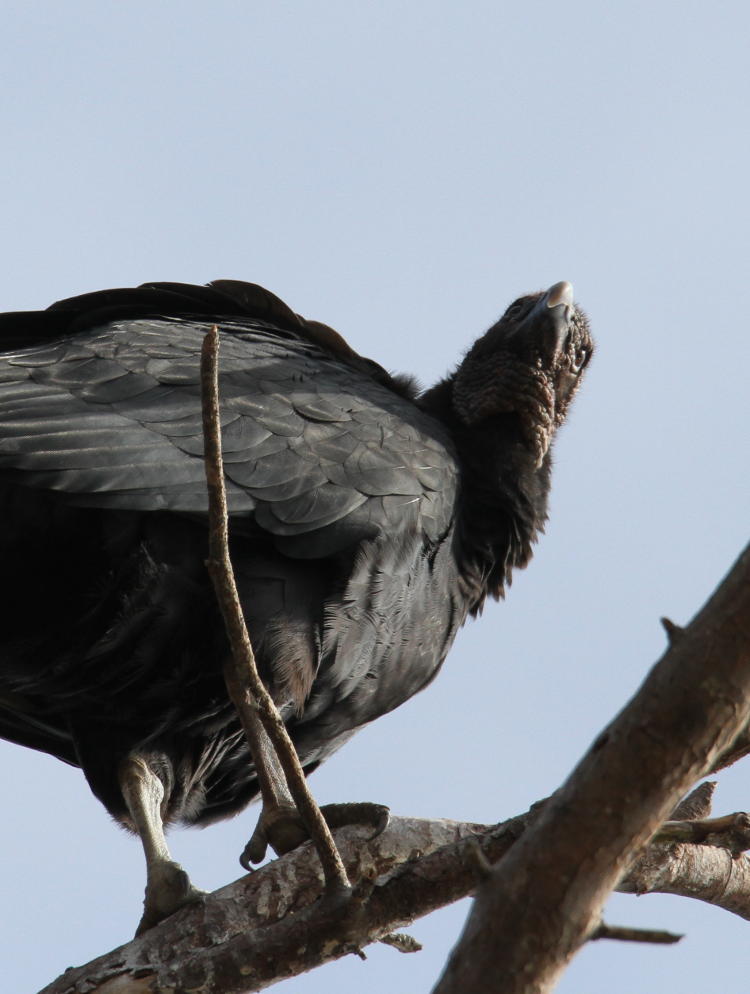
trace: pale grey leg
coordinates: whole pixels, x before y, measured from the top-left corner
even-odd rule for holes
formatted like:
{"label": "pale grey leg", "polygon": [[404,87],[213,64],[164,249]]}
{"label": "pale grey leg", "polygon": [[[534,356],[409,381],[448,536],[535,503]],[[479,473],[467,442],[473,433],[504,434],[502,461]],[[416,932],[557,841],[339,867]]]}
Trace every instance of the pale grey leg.
{"label": "pale grey leg", "polygon": [[134,754],[122,763],[119,772],[119,783],[131,817],[133,826],[141,839],[146,860],[147,878],[144,902],[144,912],[135,935],[141,934],[183,906],[200,898],[204,892],[192,885],[186,872],[179,864],[171,859],[163,829],[165,793],[162,782],[143,757]]}

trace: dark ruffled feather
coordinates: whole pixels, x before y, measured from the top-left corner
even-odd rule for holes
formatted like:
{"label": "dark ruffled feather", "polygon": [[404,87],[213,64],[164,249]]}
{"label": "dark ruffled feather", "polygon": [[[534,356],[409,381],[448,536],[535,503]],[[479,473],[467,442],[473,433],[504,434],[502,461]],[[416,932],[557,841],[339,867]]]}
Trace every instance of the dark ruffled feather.
{"label": "dark ruffled feather", "polygon": [[[161,755],[171,772],[170,818],[201,824],[237,811],[258,791],[249,754],[221,680],[227,642],[206,573],[206,503],[200,409],[199,356],[203,337],[215,322],[221,329],[221,419],[235,571],[260,667],[288,723],[306,769],[312,770],[362,725],[399,705],[434,678],[465,616],[502,591],[513,568],[525,565],[546,514],[550,456],[525,443],[536,436],[509,395],[498,397],[483,371],[481,403],[474,404],[466,365],[419,399],[410,378],[393,378],[373,361],[358,355],[328,326],[305,320],[261,286],[225,280],[200,287],[165,282],[93,293],[58,302],[46,311],[0,315],[0,550],[10,587],[4,602],[0,675],[0,735],[82,767],[95,793],[117,818],[126,813],[115,775],[121,759],[137,749]],[[515,350],[514,370],[536,362],[518,355],[518,326],[529,341],[546,315],[527,309],[481,339],[502,374],[506,346]],[[563,357],[548,390],[564,408],[548,414],[549,425],[559,423],[577,383]],[[590,339],[580,318],[568,352]],[[480,412],[471,424],[462,409]]]}

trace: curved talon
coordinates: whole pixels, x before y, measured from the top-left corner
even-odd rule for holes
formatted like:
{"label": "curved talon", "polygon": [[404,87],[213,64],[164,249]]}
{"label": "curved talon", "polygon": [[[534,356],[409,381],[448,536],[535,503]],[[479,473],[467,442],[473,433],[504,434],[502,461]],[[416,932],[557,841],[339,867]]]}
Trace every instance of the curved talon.
{"label": "curved talon", "polygon": [[239,862],[247,872],[253,872],[254,868],[252,864],[258,864],[264,859],[267,851],[267,841],[260,819],[251,837],[239,858]]}
{"label": "curved talon", "polygon": [[260,863],[265,857],[269,845],[278,856],[282,856],[309,840],[309,835],[295,807],[282,806],[269,812],[264,806],[255,829],[240,858],[240,863],[249,873],[252,869],[251,864]]}

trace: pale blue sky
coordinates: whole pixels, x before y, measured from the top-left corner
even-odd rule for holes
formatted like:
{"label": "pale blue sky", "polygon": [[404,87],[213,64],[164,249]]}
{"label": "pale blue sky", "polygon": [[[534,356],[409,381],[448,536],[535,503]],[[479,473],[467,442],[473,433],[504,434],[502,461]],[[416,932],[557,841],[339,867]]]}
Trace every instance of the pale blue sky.
{"label": "pale blue sky", "polygon": [[[599,347],[586,383],[557,447],[551,521],[533,564],[517,580],[505,601],[463,632],[438,680],[429,690],[359,735],[311,780],[319,801],[377,799],[399,813],[495,821],[552,792],[594,736],[633,691],[664,646],[659,615],[686,622],[728,567],[747,537],[748,477],[746,284],[748,271],[748,15],[745,3],[652,3],[338,2],[90,3],[71,1],[5,4],[1,18],[1,309],[36,308],[77,292],[153,279],[196,281],[230,276],[264,283],[298,311],[335,325],[357,350],[430,383],[443,374],[516,295],[568,278],[590,316]],[[0,742],[3,989],[22,994],[127,939],[139,918],[144,876],[140,846],[113,826],[77,770]],[[559,989],[565,994],[740,990],[747,981],[748,926],[715,909],[670,898],[615,898],[609,919],[688,932],[681,947],[667,949],[597,944],[580,955]],[[381,946],[278,988],[299,994],[429,991],[466,914],[462,905],[413,926],[426,951],[407,958]],[[202,833],[176,833],[172,846],[199,885],[212,889],[240,875],[237,858],[256,819],[254,810]],[[750,808],[748,762],[722,776],[716,811]]]}

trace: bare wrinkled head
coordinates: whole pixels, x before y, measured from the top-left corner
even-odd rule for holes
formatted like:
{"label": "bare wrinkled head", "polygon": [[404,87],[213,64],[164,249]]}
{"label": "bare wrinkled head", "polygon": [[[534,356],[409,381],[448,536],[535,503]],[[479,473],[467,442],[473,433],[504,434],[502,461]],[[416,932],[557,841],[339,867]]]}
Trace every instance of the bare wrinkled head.
{"label": "bare wrinkled head", "polygon": [[459,367],[453,386],[453,406],[461,421],[469,427],[497,414],[517,413],[523,437],[533,449],[539,465],[548,451],[555,429],[561,425],[593,351],[593,345],[586,317],[574,303],[572,285],[561,281],[545,292],[520,297],[507,310],[500,320],[474,344]]}

